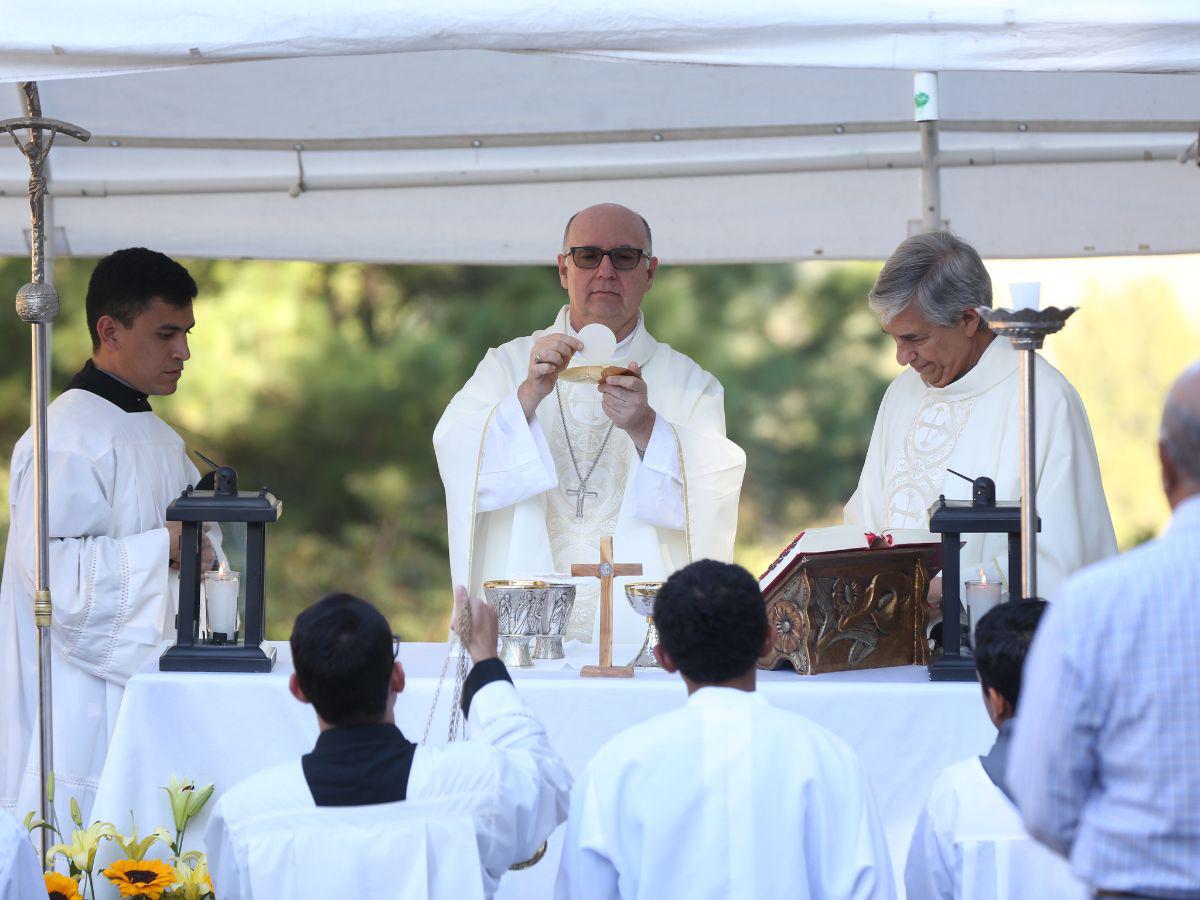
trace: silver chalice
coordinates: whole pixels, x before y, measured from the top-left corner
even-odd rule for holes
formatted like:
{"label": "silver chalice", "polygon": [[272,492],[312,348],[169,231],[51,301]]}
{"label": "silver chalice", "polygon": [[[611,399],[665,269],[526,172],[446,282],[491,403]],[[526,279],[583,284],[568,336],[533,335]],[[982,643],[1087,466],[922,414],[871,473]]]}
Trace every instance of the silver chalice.
{"label": "silver chalice", "polygon": [[509,667],[533,667],[529,647],[530,638],[538,634],[549,587],[546,582],[529,580],[493,580],[483,584],[485,598],[497,608],[500,643],[499,658]]}
{"label": "silver chalice", "polygon": [[638,654],[628,665],[637,668],[658,668],[659,664],[652,653],[658,642],[658,633],[652,618],[656,596],[663,583],[658,581],[646,581],[625,583],[625,591],[628,602],[635,612],[647,618],[647,629],[643,644]]}
{"label": "silver chalice", "polygon": [[537,635],[534,641],[533,658],[538,659],[556,660],[564,658],[563,637],[576,596],[576,585],[567,583],[547,583],[545,590],[545,598],[542,603],[542,611]]}

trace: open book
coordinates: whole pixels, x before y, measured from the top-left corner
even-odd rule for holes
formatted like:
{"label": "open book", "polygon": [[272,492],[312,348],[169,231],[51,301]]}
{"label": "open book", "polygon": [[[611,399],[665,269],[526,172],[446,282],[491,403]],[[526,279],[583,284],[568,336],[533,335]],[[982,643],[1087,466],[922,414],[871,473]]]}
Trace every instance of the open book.
{"label": "open book", "polygon": [[942,537],[923,529],[887,529],[877,532],[864,531],[860,526],[841,525],[806,530],[799,533],[771,564],[759,579],[760,590],[766,595],[777,580],[789,570],[795,560],[803,556],[839,551],[858,549],[866,550],[914,544],[939,544]]}

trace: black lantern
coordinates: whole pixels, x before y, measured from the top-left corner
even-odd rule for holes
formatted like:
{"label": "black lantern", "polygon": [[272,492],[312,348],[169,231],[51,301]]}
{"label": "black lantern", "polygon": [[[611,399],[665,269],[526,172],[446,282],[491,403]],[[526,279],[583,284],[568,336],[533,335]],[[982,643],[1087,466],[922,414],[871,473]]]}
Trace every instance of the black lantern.
{"label": "black lantern", "polygon": [[[181,522],[180,581],[176,644],[161,654],[160,671],[271,672],[276,656],[275,648],[262,646],[265,621],[265,525],[278,520],[283,506],[265,487],[257,492],[238,492],[236,470],[226,465],[215,470],[212,490],[198,490],[190,486],[167,509],[166,520]],[[205,523],[213,523],[222,529],[222,557],[218,568],[205,567],[202,536]],[[205,628],[201,629],[202,585],[205,608]]]}
{"label": "black lantern", "polygon": [[930,507],[929,531],[942,534],[942,625],[943,651],[929,663],[929,678],[934,681],[972,681],[976,678],[974,660],[961,652],[962,643],[960,609],[960,565],[961,535],[965,533],[1008,533],[1008,581],[1012,590],[1021,583],[1021,507],[1019,502],[996,502],[994,482],[989,477],[972,478],[972,501],[951,501],[942,496]]}

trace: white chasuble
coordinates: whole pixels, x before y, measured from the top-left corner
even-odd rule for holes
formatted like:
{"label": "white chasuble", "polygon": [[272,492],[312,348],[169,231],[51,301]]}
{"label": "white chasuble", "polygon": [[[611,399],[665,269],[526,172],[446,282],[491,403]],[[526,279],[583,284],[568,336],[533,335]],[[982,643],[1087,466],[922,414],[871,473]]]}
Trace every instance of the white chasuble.
{"label": "white chasuble", "polygon": [[[600,539],[615,533],[629,470],[629,455],[613,448],[618,430],[604,412],[600,402],[603,396],[594,385],[560,383],[561,414],[547,437],[560,487],[546,492],[547,503],[546,522],[555,572],[570,573],[572,564],[597,556]],[[575,600],[565,634],[568,639],[590,640],[597,615],[599,580],[589,579],[578,584]],[[571,489],[579,492],[583,477],[587,479],[584,496],[566,493]]]}
{"label": "white chasuble", "polygon": [[[971,484],[949,473],[951,469],[971,477],[986,476],[995,480],[998,501],[1019,501],[1021,465],[1020,357],[1007,338],[994,338],[972,370],[945,388],[927,387],[910,367],[891,383],[881,404],[857,489],[845,507],[845,522],[873,530],[888,528],[928,528],[929,507],[942,495],[954,500],[971,500]],[[1076,391],[1055,368],[1038,355],[1036,366],[1036,502],[1042,525],[1038,538],[1038,593],[1048,598],[1073,571],[1116,552],[1115,535],[1103,490],[1094,441],[1084,407]],[[962,580],[978,579],[981,567],[989,580],[1007,577],[1007,535],[965,534],[961,560]]]}
{"label": "white chasuble", "polygon": [[[87,821],[126,681],[158,648],[173,620],[179,581],[168,565],[168,532],[164,526],[166,506],[199,476],[187,458],[182,439],[152,412],[128,413],[93,393],[75,389],[65,392],[49,406],[47,458],[49,498],[49,571],[53,605],[52,638],[55,798],[60,824],[69,825],[68,801],[75,796]],[[37,634],[33,619],[35,486],[31,435],[27,432],[17,444],[11,461],[10,521],[0,600],[0,805],[21,813],[38,808],[39,787]]]}
{"label": "white chasuble", "polygon": [[[652,338],[639,320],[623,358],[640,364],[657,421],[643,461],[626,432],[614,427],[590,477],[608,426],[595,385],[559,382],[563,412],[553,391],[540,403],[531,422],[526,422],[515,393],[526,377],[533,343],[548,331],[565,332],[569,326],[566,306],[549,328],[489,350],[471,378],[449,403],[434,433],[434,445],[446,494],[452,584],[467,584],[472,594],[481,593],[483,581],[540,573],[569,572],[571,563],[597,563],[600,538],[612,533],[617,562],[642,564],[645,573],[636,580],[661,580],[694,559],[732,560],[739,497],[745,466],[745,453],[725,436],[723,391],[716,379],[685,356]],[[581,586],[567,636],[596,640],[598,584]],[[614,591],[614,641],[641,642],[646,622],[627,606],[619,578]],[[578,502],[581,474],[587,479],[580,521]],[[568,435],[580,470],[577,474],[567,446]]]}

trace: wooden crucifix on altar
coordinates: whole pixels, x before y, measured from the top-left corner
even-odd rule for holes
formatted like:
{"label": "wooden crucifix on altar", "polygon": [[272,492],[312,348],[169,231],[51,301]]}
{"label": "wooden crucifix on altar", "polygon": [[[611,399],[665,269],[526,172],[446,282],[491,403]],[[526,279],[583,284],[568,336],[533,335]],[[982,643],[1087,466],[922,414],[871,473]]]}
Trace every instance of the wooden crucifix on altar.
{"label": "wooden crucifix on altar", "polygon": [[613,536],[606,536],[600,542],[600,564],[572,564],[571,571],[572,576],[589,576],[599,578],[601,583],[600,596],[600,615],[599,666],[584,666],[579,673],[584,677],[631,677],[635,674],[632,666],[612,666],[612,633],[613,629],[612,586],[614,577],[642,575],[643,570],[641,564],[620,564],[613,561]]}

